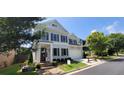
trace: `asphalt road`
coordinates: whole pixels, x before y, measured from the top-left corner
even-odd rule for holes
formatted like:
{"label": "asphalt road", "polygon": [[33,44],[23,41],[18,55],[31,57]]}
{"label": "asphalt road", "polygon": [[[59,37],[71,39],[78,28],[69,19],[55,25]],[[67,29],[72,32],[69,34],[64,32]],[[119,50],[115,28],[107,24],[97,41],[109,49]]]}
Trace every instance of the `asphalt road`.
{"label": "asphalt road", "polygon": [[104,63],[100,65],[96,66],[92,68],[90,68],[86,70],[78,72],[72,75],[124,75],[124,57],[122,57],[113,61],[110,61],[106,63]]}

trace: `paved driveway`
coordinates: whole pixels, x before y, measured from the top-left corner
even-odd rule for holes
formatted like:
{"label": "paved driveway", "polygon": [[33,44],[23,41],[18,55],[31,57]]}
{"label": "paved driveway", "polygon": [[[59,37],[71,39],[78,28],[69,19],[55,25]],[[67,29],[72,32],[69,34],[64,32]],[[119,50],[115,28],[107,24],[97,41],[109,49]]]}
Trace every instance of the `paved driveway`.
{"label": "paved driveway", "polygon": [[89,69],[75,73],[74,75],[124,75],[124,57],[119,58],[121,59],[117,59],[113,61],[108,61],[110,62],[104,63],[102,64]]}

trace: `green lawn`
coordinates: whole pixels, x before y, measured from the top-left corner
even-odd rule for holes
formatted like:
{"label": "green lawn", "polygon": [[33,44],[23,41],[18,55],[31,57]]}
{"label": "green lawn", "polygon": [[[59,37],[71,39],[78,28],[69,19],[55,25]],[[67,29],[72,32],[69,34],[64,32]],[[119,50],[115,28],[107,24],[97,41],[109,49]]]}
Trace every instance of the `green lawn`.
{"label": "green lawn", "polygon": [[89,65],[79,62],[75,62],[69,65],[65,64],[59,66],[59,68],[63,70],[65,72],[69,72],[75,70],[76,70],[87,67]]}
{"label": "green lawn", "polygon": [[102,57],[98,57],[98,59],[108,60],[109,61],[113,60],[118,59],[119,56],[106,56]]}
{"label": "green lawn", "polygon": [[20,72],[22,73],[17,73],[18,69],[19,71],[20,69],[19,65],[21,64],[14,64],[12,65],[11,65],[5,68],[1,68],[0,71],[0,75],[36,75],[38,73],[34,72],[26,72],[24,73]]}
{"label": "green lawn", "polygon": [[[23,72],[19,73],[18,71],[20,70],[20,64],[15,64],[11,65],[5,68],[1,68],[0,71],[0,75],[37,75],[37,73],[35,72],[25,72],[21,73]],[[73,63],[69,65],[65,64],[59,65],[59,68],[63,70],[65,72],[69,72],[75,70],[76,70],[87,67],[88,65],[85,64],[80,62],[73,62]]]}

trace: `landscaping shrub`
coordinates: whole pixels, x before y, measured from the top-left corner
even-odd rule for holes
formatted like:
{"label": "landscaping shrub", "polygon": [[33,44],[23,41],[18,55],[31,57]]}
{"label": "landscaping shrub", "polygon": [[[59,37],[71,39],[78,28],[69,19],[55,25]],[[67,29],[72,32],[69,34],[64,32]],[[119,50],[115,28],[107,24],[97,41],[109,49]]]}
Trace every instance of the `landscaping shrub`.
{"label": "landscaping shrub", "polygon": [[72,61],[74,60],[70,57],[66,59],[70,60]]}
{"label": "landscaping shrub", "polygon": [[62,58],[61,60],[61,64],[65,64],[66,63],[66,59]]}
{"label": "landscaping shrub", "polygon": [[97,53],[99,52],[95,53],[95,55],[100,56],[107,56],[109,54],[107,52]]}
{"label": "landscaping shrub", "polygon": [[33,63],[33,60],[32,51],[29,55],[28,63],[29,61],[29,63]]}
{"label": "landscaping shrub", "polygon": [[107,52],[103,52],[102,56],[107,56],[109,54]]}
{"label": "landscaping shrub", "polygon": [[37,64],[36,66],[36,70],[37,68],[38,70],[41,68],[41,64]]}
{"label": "landscaping shrub", "polygon": [[108,51],[108,55],[114,55],[115,52],[114,49],[109,49]]}
{"label": "landscaping shrub", "polygon": [[62,57],[61,62],[64,62],[64,59]]}
{"label": "landscaping shrub", "polygon": [[63,59],[65,60],[65,62],[69,59],[67,58]]}
{"label": "landscaping shrub", "polygon": [[83,52],[83,58],[87,58],[85,57],[87,56],[85,52]]}
{"label": "landscaping shrub", "polygon": [[53,59],[53,61],[57,61],[57,59]]}
{"label": "landscaping shrub", "polygon": [[27,65],[28,65],[28,60],[26,60],[23,64],[24,66]]}
{"label": "landscaping shrub", "polygon": [[60,64],[56,61],[55,61],[53,62],[52,63],[53,66],[58,66]]}
{"label": "landscaping shrub", "polygon": [[57,58],[57,62],[60,62],[62,60],[58,59]]}

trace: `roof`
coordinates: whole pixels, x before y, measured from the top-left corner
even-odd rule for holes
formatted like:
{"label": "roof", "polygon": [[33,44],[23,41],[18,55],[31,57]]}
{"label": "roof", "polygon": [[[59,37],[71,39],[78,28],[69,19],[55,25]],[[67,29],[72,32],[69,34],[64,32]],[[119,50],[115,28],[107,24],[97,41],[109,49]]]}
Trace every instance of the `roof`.
{"label": "roof", "polygon": [[56,19],[51,19],[53,20],[46,20],[41,23],[38,24],[40,25],[41,24],[45,25],[56,24],[59,26],[59,30],[60,28],[63,32],[64,31],[70,35],[68,36],[72,36],[78,39],[81,39],[78,37],[73,33],[68,32]]}

